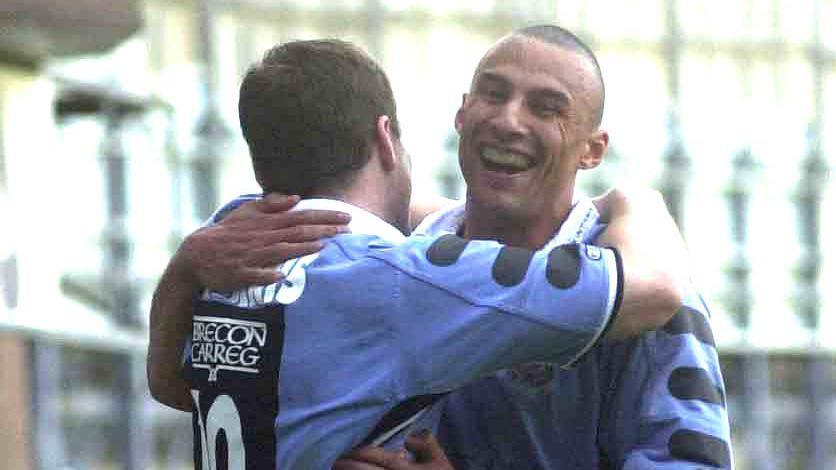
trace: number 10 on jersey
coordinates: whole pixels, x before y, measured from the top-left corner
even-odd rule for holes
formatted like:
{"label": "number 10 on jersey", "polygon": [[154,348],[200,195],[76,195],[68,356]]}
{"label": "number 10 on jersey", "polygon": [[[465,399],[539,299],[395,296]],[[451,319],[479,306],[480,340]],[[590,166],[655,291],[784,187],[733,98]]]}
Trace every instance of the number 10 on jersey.
{"label": "number 10 on jersey", "polygon": [[[245,470],[246,457],[240,416],[233,400],[229,395],[220,395],[210,404],[204,422],[199,390],[190,390],[194,404],[194,412],[200,441],[199,446],[195,451],[200,453],[201,468],[195,470],[216,470],[225,468],[229,470]],[[218,444],[225,444],[226,450],[226,465],[219,465],[219,452]]]}

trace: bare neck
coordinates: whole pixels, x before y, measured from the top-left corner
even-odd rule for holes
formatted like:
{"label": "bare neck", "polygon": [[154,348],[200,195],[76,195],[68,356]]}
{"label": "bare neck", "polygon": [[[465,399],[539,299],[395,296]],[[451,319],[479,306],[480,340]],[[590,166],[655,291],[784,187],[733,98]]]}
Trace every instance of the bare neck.
{"label": "bare neck", "polygon": [[368,169],[373,165],[368,165],[353,176],[351,182],[343,188],[330,191],[317,191],[316,195],[342,201],[366,210],[395,227],[405,234],[409,234],[408,219],[409,195],[393,191],[385,174],[374,173],[374,168]]}
{"label": "bare neck", "polygon": [[532,219],[513,218],[497,214],[495,210],[487,208],[480,208],[468,201],[465,213],[465,220],[461,234],[466,238],[472,239],[495,240],[507,245],[533,249],[542,248],[557,232],[568,216],[572,203],[559,204],[551,211],[543,213]]}

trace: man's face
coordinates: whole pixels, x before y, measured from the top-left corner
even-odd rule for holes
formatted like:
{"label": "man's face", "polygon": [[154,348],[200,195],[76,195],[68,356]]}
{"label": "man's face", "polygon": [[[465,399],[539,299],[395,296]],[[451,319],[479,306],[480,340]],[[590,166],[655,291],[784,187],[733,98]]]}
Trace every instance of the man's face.
{"label": "man's face", "polygon": [[456,116],[456,128],[460,136],[459,160],[468,188],[467,192],[469,204],[475,208],[488,209],[497,216],[523,221],[541,217],[555,217],[555,209],[569,209],[577,169],[594,167],[600,158],[590,160],[589,137],[595,133],[594,113],[600,98],[597,77],[594,67],[586,58],[570,50],[527,37],[512,36],[503,40],[485,56],[477,69],[470,90]]}

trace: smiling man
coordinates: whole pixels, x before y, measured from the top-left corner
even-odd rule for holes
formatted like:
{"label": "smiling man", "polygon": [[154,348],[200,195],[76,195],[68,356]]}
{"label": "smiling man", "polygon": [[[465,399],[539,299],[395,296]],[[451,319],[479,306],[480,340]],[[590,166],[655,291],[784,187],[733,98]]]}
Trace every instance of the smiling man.
{"label": "smiling man", "polygon": [[[440,406],[444,411],[438,429],[443,449],[457,470],[518,469],[684,469],[733,468],[730,430],[725,401],[724,385],[705,303],[693,288],[689,288],[683,305],[669,325],[633,340],[602,343],[569,370],[549,363],[533,363],[503,371],[451,393]],[[468,238],[499,240],[510,245],[532,248],[596,239],[598,214],[588,201],[575,198],[574,189],[577,171],[596,167],[605,155],[610,137],[600,127],[606,93],[600,69],[593,52],[569,31],[552,25],[526,27],[499,40],[482,58],[454,121],[460,137],[459,160],[467,186],[466,203],[428,216],[415,232],[429,234],[456,232]],[[421,444],[428,461],[421,467],[394,453],[367,447],[338,464],[339,470],[447,468],[441,452],[425,439]],[[647,237],[657,228],[648,220]]]}
{"label": "smiling man", "polygon": [[[675,319],[659,331],[649,332],[634,340],[602,343],[570,370],[547,363],[534,363],[503,371],[453,393],[443,402],[444,411],[439,430],[442,443],[456,469],[677,469],[732,468],[730,431],[723,382],[706,307],[699,295],[691,287]],[[599,128],[603,113],[605,91],[601,71],[593,52],[569,31],[549,25],[521,29],[498,41],[479,62],[469,91],[455,117],[455,126],[460,136],[459,160],[467,186],[466,204],[431,215],[416,231],[430,235],[454,230],[469,238],[492,239],[531,249],[593,239],[599,230],[595,209],[574,194],[577,171],[597,167],[608,147],[609,135]],[[381,453],[373,450],[357,457],[378,464]],[[656,228],[650,221],[645,227],[649,237]]]}
{"label": "smiling man", "polygon": [[468,189],[463,233],[469,237],[494,239],[517,246],[542,246],[566,218],[573,203],[575,178],[578,170],[594,168],[601,162],[608,144],[608,134],[598,129],[603,107],[603,84],[597,64],[589,59],[594,56],[579,53],[575,48],[567,50],[526,34],[524,30],[502,40],[490,50],[478,65],[471,88],[456,116],[455,125],[460,137],[459,161]]}

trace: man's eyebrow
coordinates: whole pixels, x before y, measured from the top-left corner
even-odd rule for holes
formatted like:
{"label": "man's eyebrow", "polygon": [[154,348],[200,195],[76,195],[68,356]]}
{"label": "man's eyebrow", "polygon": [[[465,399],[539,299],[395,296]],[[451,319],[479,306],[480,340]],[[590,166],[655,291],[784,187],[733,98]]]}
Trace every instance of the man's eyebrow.
{"label": "man's eyebrow", "polygon": [[566,93],[562,91],[549,88],[541,88],[533,91],[530,93],[539,99],[553,100],[557,102],[560,106],[569,106],[571,103],[571,97]]}
{"label": "man's eyebrow", "polygon": [[476,78],[476,82],[479,83],[487,81],[487,82],[491,82],[501,84],[505,84],[509,82],[505,77],[500,74],[493,72],[485,72],[483,71],[478,74]]}

